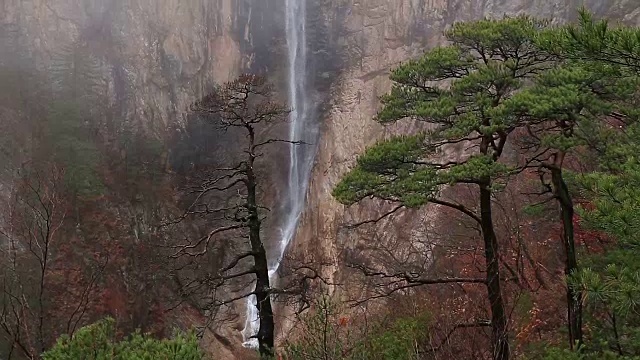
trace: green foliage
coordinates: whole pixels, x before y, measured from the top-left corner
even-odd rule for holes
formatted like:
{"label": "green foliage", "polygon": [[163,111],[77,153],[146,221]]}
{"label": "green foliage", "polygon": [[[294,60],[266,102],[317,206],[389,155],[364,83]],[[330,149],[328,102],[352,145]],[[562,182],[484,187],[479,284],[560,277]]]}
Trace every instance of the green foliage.
{"label": "green foliage", "polygon": [[[590,174],[578,174],[574,180],[582,197],[591,201],[590,210],[581,212],[585,227],[616,241],[616,249],[582,260],[584,271],[575,274],[571,280],[584,291],[587,310],[587,342],[581,354],[553,350],[546,356],[550,359],[564,358],[588,359],[614,356],[635,356],[640,348],[638,335],[640,287],[638,240],[640,221],[640,167],[637,160],[640,147],[638,92],[640,85],[640,30],[621,27],[612,29],[604,22],[595,22],[589,14],[583,11],[580,25],[561,28],[549,28],[546,22],[520,17],[455,24],[446,34],[450,44],[427,52],[423,57],[403,64],[392,72],[393,89],[381,99],[384,106],[376,119],[384,125],[408,118],[428,124],[429,131],[411,136],[395,137],[374,145],[359,158],[356,167],[342,179],[332,194],[342,203],[349,205],[368,197],[396,201],[408,207],[418,207],[437,199],[443,185],[481,184],[497,191],[503,180],[512,175],[512,169],[500,161],[504,145],[510,133],[517,129],[525,130],[518,140],[524,145],[520,155],[531,165],[549,166],[550,157],[539,156],[550,153],[562,158],[569,152],[597,154],[598,171]],[[478,151],[457,161],[442,161],[442,152],[449,144],[472,143]],[[530,208],[532,214],[540,213],[540,209]]]}
{"label": "green foliage", "polygon": [[564,57],[595,62],[603,62],[622,66],[627,70],[640,69],[640,29],[623,26],[611,26],[606,19],[596,20],[592,14],[584,8],[580,10],[580,16],[578,24],[571,24],[558,30],[554,29],[538,40],[540,45]]}
{"label": "green foliage", "polygon": [[87,46],[80,43],[76,43],[58,48],[52,58],[52,64],[46,75],[37,68],[31,57],[21,53],[21,47],[4,37],[12,32],[0,35],[0,45],[7,45],[11,51],[0,55],[0,83],[8,86],[0,90],[0,104],[3,123],[0,128],[7,135],[0,137],[0,157],[5,165],[19,167],[27,157],[36,162],[55,163],[65,170],[65,180],[68,190],[79,195],[98,195],[104,190],[97,170],[100,163],[100,152],[96,144],[97,123],[102,115],[95,110],[102,105],[99,100],[103,87],[99,62],[91,55]]}
{"label": "green foliage", "polygon": [[203,354],[199,348],[196,337],[192,334],[177,334],[173,339],[163,340],[157,340],[137,332],[125,341],[115,342],[115,328],[113,319],[106,319],[77,331],[72,337],[64,336],[60,338],[55,346],[42,355],[42,360],[74,360],[78,359],[91,360],[189,360],[204,359]]}
{"label": "green foliage", "polygon": [[527,216],[534,217],[540,217],[542,216],[549,211],[548,207],[543,204],[534,204],[532,205],[525,205],[521,210],[522,213]]}
{"label": "green foliage", "polygon": [[603,254],[588,257],[583,260],[584,269],[571,280],[583,287],[586,294],[585,302],[588,306],[590,322],[593,328],[592,342],[587,344],[588,349],[597,353],[605,353],[613,349],[619,349],[619,353],[640,356],[640,265],[637,261],[640,257],[640,242],[637,231],[640,225],[640,195],[639,191],[640,181],[640,168],[631,160],[619,166],[626,170],[619,173],[598,172],[580,176],[578,185],[582,186],[584,196],[591,200],[590,210],[582,209],[581,214],[587,227],[616,242],[615,246],[609,249]]}
{"label": "green foliage", "polygon": [[638,360],[640,357],[619,355],[613,351],[609,350],[597,353],[582,352],[572,351],[568,349],[556,348],[555,347],[547,350],[541,358],[544,360]]}
{"label": "green foliage", "polygon": [[566,152],[588,145],[594,141],[594,128],[602,127],[602,119],[613,114],[629,114],[632,110],[628,103],[634,97],[640,81],[638,77],[625,76],[617,67],[606,64],[594,64],[578,61],[565,61],[559,66],[542,72],[534,79],[533,84],[506,101],[502,110],[507,114],[522,114],[528,117],[528,131],[534,134],[527,140],[533,141],[541,148]]}
{"label": "green foliage", "polygon": [[582,142],[568,143],[556,137],[545,140],[555,148],[566,149],[583,144],[598,157],[592,157],[598,171],[571,176],[576,193],[589,204],[580,210],[582,225],[591,237],[599,238],[613,245],[605,246],[604,252],[584,257],[581,262],[583,269],[569,280],[584,291],[585,317],[588,336],[580,354],[553,348],[544,359],[638,359],[640,354],[640,266],[637,261],[640,257],[638,232],[640,226],[640,167],[637,158],[640,148],[640,130],[637,105],[640,70],[640,29],[625,27],[610,27],[607,21],[597,21],[583,8],[578,24],[546,32],[537,39],[539,43],[565,60],[565,65],[541,77],[543,87],[520,96],[530,96],[529,103],[535,103],[536,115],[576,122],[576,134]]}
{"label": "green foliage", "polygon": [[358,160],[358,167],[346,176],[340,184],[334,189],[334,195],[339,201],[349,204],[356,202],[367,196],[375,196],[380,198],[397,200],[403,202],[406,206],[413,207],[424,205],[437,192],[437,188],[443,180],[438,178],[436,168],[421,165],[420,158],[423,151],[423,135],[408,137],[396,137],[387,141],[381,142],[367,150]]}
{"label": "green foliage", "polygon": [[384,326],[374,330],[353,353],[357,354],[352,359],[364,360],[366,359],[377,360],[416,360],[421,359],[421,345],[427,332],[427,327],[429,323],[428,317],[424,316],[420,316],[413,318],[405,318],[399,319],[388,326]]}
{"label": "green foliage", "polygon": [[97,146],[97,140],[95,135],[101,114],[97,111],[102,105],[100,101],[103,87],[100,64],[90,51],[86,44],[78,41],[68,45],[60,47],[54,54],[49,72],[53,87],[54,101],[49,105],[46,126],[43,133],[43,152],[40,156],[53,155],[53,160],[63,165],[65,172],[65,181],[68,189],[72,192],[81,196],[93,196],[101,194],[105,189],[97,170],[100,164],[100,152]]}
{"label": "green foliage", "polygon": [[68,189],[77,194],[86,196],[97,195],[105,190],[98,169],[101,160],[100,152],[95,143],[92,139],[89,130],[85,124],[83,115],[76,105],[61,102],[53,105],[50,111],[50,115],[46,124],[44,141],[41,145],[46,154],[40,154],[44,157],[53,156],[53,160],[61,164],[65,170],[65,182]]}
{"label": "green foliage", "polygon": [[350,341],[354,341],[348,329],[340,326],[339,313],[336,303],[326,297],[322,297],[316,304],[314,311],[303,320],[303,326],[301,327],[302,335],[294,341],[286,344],[282,354],[285,359],[290,360],[341,359],[351,346]]}
{"label": "green foliage", "polygon": [[281,355],[287,360],[419,360],[422,342],[425,338],[430,321],[428,316],[423,315],[410,318],[400,318],[388,323],[378,323],[371,325],[366,329],[347,324],[347,318],[341,317],[336,303],[326,297],[317,302],[315,311],[303,321],[303,336],[288,344]]}
{"label": "green foliage", "polygon": [[59,97],[73,102],[78,106],[83,106],[83,110],[91,110],[92,105],[97,105],[96,100],[100,97],[105,85],[101,76],[101,66],[99,61],[91,52],[87,44],[76,40],[75,42],[59,47],[54,54],[49,71],[54,90]]}
{"label": "green foliage", "polygon": [[[383,108],[376,119],[384,124],[410,118],[430,124],[430,131],[409,136],[400,136],[378,143],[366,151],[358,160],[357,167],[342,180],[332,193],[343,204],[352,204],[366,197],[372,197],[399,202],[408,207],[419,207],[436,198],[442,186],[464,183],[489,183],[498,178],[508,176],[510,169],[499,161],[507,135],[526,119],[512,110],[519,105],[513,97],[522,87],[526,79],[549,67],[549,62],[539,53],[534,42],[535,36],[546,23],[523,16],[517,17],[455,24],[446,35],[451,44],[433,49],[420,58],[406,63],[393,70],[391,75],[394,85],[390,93],[382,97]],[[446,145],[466,141],[478,144],[479,153],[459,162],[426,161],[437,157]]]}

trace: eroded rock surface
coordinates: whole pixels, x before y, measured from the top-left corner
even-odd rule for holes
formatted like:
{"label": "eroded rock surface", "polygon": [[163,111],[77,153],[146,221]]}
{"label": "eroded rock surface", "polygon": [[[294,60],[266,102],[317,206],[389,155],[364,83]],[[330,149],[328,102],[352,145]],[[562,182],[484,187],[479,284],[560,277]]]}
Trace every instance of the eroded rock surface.
{"label": "eroded rock surface", "polygon": [[[149,129],[179,126],[189,104],[215,83],[225,81],[244,70],[268,71],[277,84],[284,85],[284,35],[283,0],[3,0],[0,4],[0,24],[20,31],[20,40],[31,49],[42,66],[47,66],[60,47],[82,38],[96,58],[100,59],[104,77],[104,87],[120,115]],[[331,191],[367,146],[390,133],[405,130],[401,128],[385,129],[372,120],[379,106],[378,97],[390,89],[389,69],[443,41],[442,32],[453,22],[507,14],[525,13],[558,21],[575,19],[577,8],[583,4],[600,15],[638,25],[640,21],[640,4],[635,0],[565,0],[308,0],[310,9],[308,21],[313,74],[311,83],[315,90],[321,134],[306,207],[291,253],[308,259],[327,260],[334,265],[323,268],[325,276],[338,280],[342,274],[338,263],[344,250],[355,246],[366,234],[344,231],[343,225],[376,216],[380,211],[375,203],[346,209],[332,198]],[[435,214],[422,211],[400,215],[394,223],[382,220],[369,235],[385,238],[420,236],[412,230],[427,226]],[[282,193],[276,184],[272,184],[271,192]]]}
{"label": "eroded rock surface", "polygon": [[[379,105],[378,98],[390,89],[389,69],[408,59],[419,56],[425,49],[443,43],[443,31],[454,22],[522,13],[559,22],[576,19],[578,7],[584,5],[599,15],[636,25],[640,23],[640,4],[632,0],[604,2],[600,1],[496,0],[473,1],[457,0],[335,0],[326,2],[325,12],[341,14],[340,34],[337,44],[346,60],[330,89],[329,100],[319,119],[322,123],[322,132],[306,210],[292,252],[321,259],[330,259],[337,263],[342,252],[356,244],[361,233],[344,231],[344,225],[378,216],[380,211],[374,203],[345,209],[332,198],[331,190],[354,163],[357,156],[369,145],[388,134],[404,130],[396,127],[385,129],[373,120]],[[399,226],[383,221],[370,231],[372,235],[387,237],[416,236],[410,229],[420,228],[430,216],[426,210],[418,214],[404,215],[394,220],[407,226]],[[332,277],[339,268],[335,266],[325,270],[325,276]]]}

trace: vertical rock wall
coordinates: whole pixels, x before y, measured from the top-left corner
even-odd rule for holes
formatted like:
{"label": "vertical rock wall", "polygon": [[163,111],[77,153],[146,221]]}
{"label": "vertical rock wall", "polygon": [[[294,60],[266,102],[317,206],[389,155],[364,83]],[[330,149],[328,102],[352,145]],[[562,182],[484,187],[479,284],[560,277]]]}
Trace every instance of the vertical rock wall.
{"label": "vertical rock wall", "polygon": [[[283,85],[284,33],[283,0],[0,0],[0,26],[18,31],[20,40],[43,67],[48,66],[60,47],[79,39],[84,41],[94,56],[101,61],[105,91],[118,115],[151,130],[176,126],[182,120],[188,104],[217,82],[226,81],[241,71],[268,72],[278,84]],[[373,216],[378,212],[375,206],[360,206],[347,210],[331,197],[331,190],[365,148],[389,132],[371,120],[378,109],[378,97],[390,89],[388,74],[390,68],[421,53],[427,48],[442,43],[442,31],[453,22],[505,14],[526,13],[540,17],[569,20],[575,18],[577,7],[584,5],[601,15],[640,25],[640,4],[635,0],[473,0],[306,0],[310,3],[308,19],[311,53],[312,85],[320,107],[318,117],[322,132],[308,196],[308,203],[291,253],[312,258],[333,261],[335,265],[325,268],[327,275],[339,274],[337,263],[341,251],[355,244],[356,236],[341,230],[343,224]],[[428,224],[427,212],[419,212],[399,218],[405,226],[384,222],[377,227],[382,237],[416,236],[405,229]],[[278,194],[277,186],[271,186],[272,192]]]}
{"label": "vertical rock wall", "polygon": [[[0,0],[0,36],[10,36],[17,43],[16,47],[29,54],[43,71],[55,65],[56,59],[70,48],[81,47],[81,59],[89,57],[98,63],[100,93],[107,110],[102,116],[113,118],[118,126],[141,130],[152,136],[161,137],[183,125],[189,105],[215,84],[227,81],[244,71],[267,72],[274,71],[279,49],[284,44],[282,34],[283,29],[281,0]],[[233,359],[236,351],[241,351],[239,331],[229,325],[218,333],[206,332],[205,346],[225,359]],[[144,217],[145,208],[121,208],[122,217]],[[187,312],[181,323],[190,325],[199,321],[201,316]],[[225,141],[224,134],[215,134],[206,140],[212,147]]]}
{"label": "vertical rock wall", "polygon": [[[379,106],[378,98],[390,89],[389,69],[408,59],[418,56],[426,49],[442,43],[444,30],[453,22],[522,13],[559,22],[575,19],[579,7],[584,5],[599,15],[636,25],[640,24],[640,3],[633,0],[603,1],[560,0],[483,0],[479,1],[457,0],[330,0],[323,3],[325,12],[339,14],[339,24],[332,25],[341,32],[333,46],[341,56],[340,69],[329,90],[327,105],[320,117],[322,124],[322,134],[308,198],[308,205],[291,252],[299,256],[332,262],[337,265],[343,250],[353,248],[364,234],[345,230],[343,225],[377,216],[380,209],[374,203],[345,209],[331,197],[331,190],[354,163],[357,157],[366,147],[395,129],[383,129],[373,119]],[[429,214],[424,211],[395,216],[394,223],[383,221],[364,236],[374,242],[401,236],[411,237],[417,234],[409,230],[430,226]],[[339,276],[338,266],[324,268],[326,276]]]}
{"label": "vertical rock wall", "polygon": [[0,23],[5,31],[14,31],[18,34],[21,45],[28,49],[43,67],[47,67],[60,49],[79,41],[85,44],[90,52],[101,62],[105,92],[119,111],[118,116],[135,121],[147,128],[162,127],[173,124],[183,117],[188,104],[215,83],[229,80],[242,70],[251,69],[265,70],[270,56],[268,50],[277,34],[278,23],[270,17],[278,15],[278,1],[228,0],[41,0],[3,0],[0,4]]}

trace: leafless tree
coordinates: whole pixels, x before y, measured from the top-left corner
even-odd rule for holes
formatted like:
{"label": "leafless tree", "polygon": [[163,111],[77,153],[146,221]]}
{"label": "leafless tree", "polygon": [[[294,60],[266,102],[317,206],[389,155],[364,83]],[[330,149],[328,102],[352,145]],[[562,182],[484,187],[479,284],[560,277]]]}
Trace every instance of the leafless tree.
{"label": "leafless tree", "polygon": [[[271,127],[286,121],[289,110],[286,106],[273,100],[273,90],[263,77],[252,75],[243,75],[236,80],[220,86],[192,106],[192,112],[220,130],[227,137],[237,139],[237,146],[233,146],[234,154],[220,155],[222,165],[195,174],[199,179],[198,184],[190,188],[191,199],[184,213],[176,222],[190,218],[201,219],[209,227],[204,235],[175,246],[172,256],[182,274],[179,285],[181,293],[199,303],[201,307],[212,312],[224,305],[255,296],[260,325],[257,336],[260,354],[267,359],[273,355],[274,339],[274,322],[272,301],[277,291],[270,282],[269,261],[263,224],[268,211],[260,188],[264,185],[264,178],[258,171],[260,161],[265,155],[264,151],[268,146],[280,143],[292,146],[302,145],[301,142],[275,138],[268,135]],[[247,292],[247,285],[253,281],[256,285]],[[211,260],[217,265],[214,270]]]}
{"label": "leafless tree", "polygon": [[[66,274],[62,249],[65,238],[63,229],[67,215],[67,204],[63,191],[64,171],[55,166],[48,166],[46,172],[39,170],[25,170],[17,182],[14,191],[6,195],[9,199],[5,204],[4,215],[0,222],[0,253],[2,257],[2,264],[0,276],[0,329],[9,345],[7,355],[9,359],[18,353],[30,359],[35,359],[52,343],[57,330],[71,335],[82,321],[89,307],[92,293],[105,266],[98,266],[85,284],[73,284],[82,286],[79,297],[58,288],[59,281],[53,278]],[[69,304],[71,309],[68,313],[63,309],[54,308],[57,296],[63,296],[65,304]]]}

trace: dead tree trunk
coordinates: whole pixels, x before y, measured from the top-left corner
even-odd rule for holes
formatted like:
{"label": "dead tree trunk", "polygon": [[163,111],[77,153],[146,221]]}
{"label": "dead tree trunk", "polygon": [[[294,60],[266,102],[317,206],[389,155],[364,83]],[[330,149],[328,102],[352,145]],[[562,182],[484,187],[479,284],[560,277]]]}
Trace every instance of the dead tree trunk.
{"label": "dead tree trunk", "polygon": [[[177,260],[189,258],[187,266],[181,264],[180,269],[192,269],[187,274],[193,278],[181,282],[183,295],[193,298],[199,298],[203,309],[208,311],[252,296],[256,296],[256,306],[260,325],[257,334],[251,334],[258,340],[258,347],[262,358],[269,359],[273,357],[275,325],[272,303],[272,298],[277,291],[271,287],[269,273],[269,258],[263,237],[263,223],[266,206],[262,202],[259,190],[265,177],[257,172],[258,161],[265,156],[263,147],[279,143],[299,145],[297,141],[264,137],[269,125],[286,121],[289,110],[284,105],[272,101],[272,90],[263,78],[252,75],[243,75],[236,80],[220,87],[193,105],[192,109],[194,113],[229,136],[237,138],[237,146],[232,149],[232,163],[214,167],[190,195],[196,198],[178,221],[182,221],[188,217],[207,218],[209,224],[214,223],[216,227],[195,241],[176,246],[177,251],[171,256]],[[218,288],[244,284],[254,281],[255,287],[237,296]],[[221,249],[227,245],[218,245],[218,240],[238,244],[242,249],[221,260],[214,253],[224,254],[229,248]],[[211,268],[210,264],[202,266],[207,260],[207,253],[223,264],[209,273],[201,273],[203,268]],[[212,293],[223,298],[211,300]],[[202,174],[193,174],[202,179]]]}
{"label": "dead tree trunk", "polygon": [[268,359],[273,356],[274,340],[274,325],[273,312],[270,294],[271,288],[268,265],[268,260],[266,251],[260,235],[261,227],[261,221],[258,209],[257,190],[257,179],[254,169],[256,156],[255,149],[256,143],[255,136],[255,132],[252,126],[248,125],[246,128],[249,135],[250,148],[246,173],[247,201],[249,237],[254,264],[256,279],[255,294],[260,323],[259,330],[257,336],[261,357]]}

